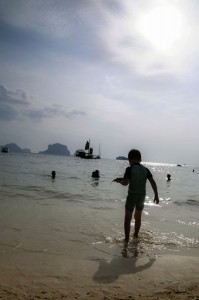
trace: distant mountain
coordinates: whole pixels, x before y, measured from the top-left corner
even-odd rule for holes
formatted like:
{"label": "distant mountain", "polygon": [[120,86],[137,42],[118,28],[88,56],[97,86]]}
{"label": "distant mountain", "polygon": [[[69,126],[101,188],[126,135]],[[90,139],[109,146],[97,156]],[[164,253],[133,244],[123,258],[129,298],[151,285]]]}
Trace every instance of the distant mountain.
{"label": "distant mountain", "polygon": [[[6,147],[8,147],[9,151],[9,152],[22,153],[31,153],[31,150],[26,148],[23,149],[18,146],[18,145],[14,143],[11,143],[4,145]],[[2,148],[3,146],[0,146]]]}
{"label": "distant mountain", "polygon": [[59,155],[70,156],[70,152],[67,147],[66,145],[58,144],[60,143],[56,143],[54,144],[50,144],[48,145],[48,149],[44,151],[40,151],[39,154],[48,154]]}
{"label": "distant mountain", "polygon": [[116,157],[116,160],[128,160],[128,158],[123,156],[120,156]]}

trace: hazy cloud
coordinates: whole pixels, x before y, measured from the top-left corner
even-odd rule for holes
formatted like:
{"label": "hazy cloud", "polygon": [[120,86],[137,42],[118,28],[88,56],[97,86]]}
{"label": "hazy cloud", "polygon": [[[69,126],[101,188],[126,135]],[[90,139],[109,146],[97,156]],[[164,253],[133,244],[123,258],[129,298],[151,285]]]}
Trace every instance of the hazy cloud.
{"label": "hazy cloud", "polygon": [[[105,24],[103,19],[103,15],[100,14],[100,10],[96,10],[95,5],[91,5],[91,1],[86,7],[86,0],[83,6],[81,1],[75,1],[72,5],[68,2],[64,1],[59,1],[55,3],[39,1],[22,3],[23,9],[19,11],[19,2],[15,4],[7,1],[4,8],[5,13],[0,15],[0,26],[1,44],[0,55],[9,57],[11,60],[16,59],[23,61],[29,59],[31,62],[36,59],[40,61],[45,61],[50,54],[57,53],[62,56],[67,55],[79,60],[96,60],[105,59],[109,52],[101,41],[101,37],[97,33],[101,31]],[[96,23],[94,27],[92,25],[93,21]]]}
{"label": "hazy cloud", "polygon": [[[198,77],[199,52],[198,17],[199,3],[195,0],[166,0],[162,1],[152,0],[92,0],[50,0],[46,1],[40,0],[0,0],[0,31],[1,41],[0,54],[1,74],[0,97],[0,118],[2,126],[0,126],[0,144],[5,144],[5,129],[7,138],[19,139],[29,148],[33,147],[35,152],[45,146],[42,142],[48,144],[55,140],[65,141],[67,136],[67,143],[79,147],[80,141],[90,138],[96,144],[100,143],[104,149],[103,157],[113,157],[127,154],[130,147],[137,147],[150,153],[149,160],[175,162],[181,153],[184,160],[198,161],[198,157],[194,155],[192,149],[199,149],[199,143],[195,136],[199,128],[198,116],[199,112],[198,97],[199,92]],[[27,145],[27,139],[31,145]]]}
{"label": "hazy cloud", "polygon": [[18,116],[18,111],[15,109],[5,104],[0,103],[0,120],[6,121],[10,121],[17,118]]}
{"label": "hazy cloud", "polygon": [[24,91],[19,89],[14,91],[10,90],[8,90],[5,86],[1,85],[0,86],[0,103],[12,104],[16,104],[16,105],[20,104],[24,105],[28,105],[30,103],[27,100],[27,96],[25,92]]}
{"label": "hazy cloud", "polygon": [[[24,91],[19,89],[15,91],[9,90],[1,84],[0,87],[0,120],[8,120],[8,121],[16,119],[23,119],[23,117],[40,120],[48,118],[58,118],[56,117],[72,118],[78,116],[84,116],[87,114],[83,111],[74,109],[68,109],[60,105],[53,105],[51,106],[38,108],[34,107],[34,104],[30,105],[30,104],[27,100],[27,95]],[[33,106],[32,108],[24,109],[24,106]]]}
{"label": "hazy cloud", "polygon": [[38,109],[33,109],[25,110],[23,111],[23,115],[31,119],[38,119],[40,120],[48,118],[55,118],[59,117],[70,118],[80,116],[85,116],[86,114],[85,112],[78,110],[67,110],[64,108],[60,106],[53,106],[49,107],[46,107]]}
{"label": "hazy cloud", "polygon": [[22,90],[19,89],[14,91],[12,90],[7,89],[5,86],[1,85],[0,86],[0,120],[9,121],[16,119],[19,117],[21,108],[29,105],[29,102],[27,101],[27,97],[26,93]]}

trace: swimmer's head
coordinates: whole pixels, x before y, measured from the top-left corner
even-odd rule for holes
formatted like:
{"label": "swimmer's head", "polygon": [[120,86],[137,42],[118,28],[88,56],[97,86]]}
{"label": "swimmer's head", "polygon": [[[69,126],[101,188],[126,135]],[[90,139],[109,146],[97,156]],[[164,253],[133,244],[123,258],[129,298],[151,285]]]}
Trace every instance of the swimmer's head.
{"label": "swimmer's head", "polygon": [[56,174],[55,170],[54,172],[53,170],[51,174],[53,179],[54,177],[55,179]]}

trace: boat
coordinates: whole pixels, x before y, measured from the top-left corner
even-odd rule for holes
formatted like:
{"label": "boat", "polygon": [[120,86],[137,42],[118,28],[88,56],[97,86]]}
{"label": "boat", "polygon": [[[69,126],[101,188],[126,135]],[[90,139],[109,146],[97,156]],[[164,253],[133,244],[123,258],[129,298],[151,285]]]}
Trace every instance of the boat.
{"label": "boat", "polygon": [[86,142],[85,147],[85,151],[83,150],[76,151],[76,154],[74,154],[78,157],[85,159],[101,159],[100,150],[99,148],[99,153],[98,155],[94,155],[93,153],[93,149],[94,148],[90,147],[90,140]]}
{"label": "boat", "polygon": [[1,149],[1,152],[4,153],[8,153],[9,151],[8,147],[7,146],[3,146]]}

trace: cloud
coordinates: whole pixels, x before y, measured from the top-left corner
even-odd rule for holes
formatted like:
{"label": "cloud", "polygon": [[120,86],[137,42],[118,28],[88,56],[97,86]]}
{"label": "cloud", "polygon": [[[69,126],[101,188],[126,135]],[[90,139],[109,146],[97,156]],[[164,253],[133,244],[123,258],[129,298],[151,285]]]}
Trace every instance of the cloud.
{"label": "cloud", "polygon": [[0,104],[3,103],[9,104],[24,105],[29,105],[29,102],[27,101],[27,97],[26,93],[22,90],[19,89],[14,91],[8,90],[5,86],[1,85],[0,86]]}
{"label": "cloud", "polygon": [[42,120],[48,118],[55,118],[60,117],[69,118],[73,118],[79,116],[84,116],[87,114],[83,111],[79,110],[72,109],[74,110],[67,110],[62,106],[61,106],[54,105],[50,107],[46,107],[38,109],[34,109],[24,110],[23,113],[24,116],[29,118],[32,119]]}
{"label": "cloud", "polygon": [[18,116],[18,111],[15,109],[7,105],[3,104],[0,103],[0,122],[1,120],[6,121],[10,121],[17,118]]}
{"label": "cloud", "polygon": [[69,36],[74,33],[78,29],[85,28],[86,25],[89,29],[89,25],[94,21],[97,23],[99,12],[96,8],[95,1],[81,0],[72,1],[62,0],[58,0],[55,4],[54,0],[44,1],[39,0],[35,1],[30,1],[18,0],[18,2],[13,2],[12,0],[8,0],[3,2],[2,8],[0,11],[0,20],[8,22],[12,26],[18,28],[24,29],[31,30],[35,32],[39,32],[45,35],[49,35],[58,37],[65,38]]}
{"label": "cloud", "polygon": [[[29,62],[37,60],[45,62],[50,55],[68,56],[75,60],[92,61],[90,60],[98,61],[105,59],[108,53],[98,34],[99,28],[104,27],[103,17],[93,4],[90,1],[89,4],[84,6],[81,1],[76,1],[71,4],[67,1],[59,1],[54,4],[54,2],[39,2],[41,1],[29,2],[19,1],[16,5],[13,2],[7,1],[3,8],[4,14],[0,14],[0,25],[1,45],[0,54],[5,57],[15,60],[17,59],[23,62],[29,60]],[[20,6],[19,2],[22,2]]]}
{"label": "cloud", "polygon": [[[104,10],[104,16],[106,20],[106,31],[102,30],[101,35],[103,41],[106,45],[108,50],[112,53],[112,61],[119,64],[127,66],[129,70],[138,74],[152,76],[156,74],[161,75],[167,73],[176,74],[185,73],[193,68],[195,59],[198,59],[198,27],[196,18],[193,17],[194,11],[194,3],[186,0],[182,1],[183,5],[177,1],[145,1],[143,0],[138,2],[134,1],[122,0],[123,10],[119,14],[114,14],[109,11],[105,11],[105,9],[101,4],[101,10]],[[152,28],[151,23],[139,25],[139,21],[147,17],[151,14],[153,17],[154,11],[160,7],[163,12],[168,12],[164,17],[165,24],[162,24],[162,31],[157,29],[158,23]],[[169,17],[169,12],[174,10],[178,12],[180,18],[173,20],[174,28],[169,28],[170,24]],[[161,49],[157,48],[155,43],[159,40],[163,40],[166,44],[167,39],[171,44],[170,48]],[[174,43],[171,35],[175,33],[176,26],[181,22],[180,34],[176,38]],[[152,44],[148,38],[153,35],[155,30],[157,31]],[[143,35],[139,28],[147,27],[147,32]],[[156,22],[153,18],[150,22]]]}
{"label": "cloud", "polygon": [[19,112],[21,108],[21,107],[30,105],[29,104],[28,100],[27,102],[27,97],[26,93],[22,90],[19,89],[14,91],[8,89],[2,85],[0,85],[0,120],[6,121],[10,121],[19,117]]}
{"label": "cloud", "polygon": [[54,52],[56,48],[54,45],[56,45],[54,40],[49,36],[42,34],[42,32],[35,31],[31,28],[16,27],[8,22],[9,21],[4,21],[0,20],[0,29],[1,41],[0,56],[5,59],[12,63],[18,62],[18,64],[30,63],[40,60],[38,61],[44,60],[46,53],[49,53],[49,49]]}
{"label": "cloud", "polygon": [[[28,59],[33,60],[46,61],[49,55],[53,53],[58,56],[67,56],[80,61],[102,61],[125,66],[133,72],[144,75],[165,74],[165,73],[176,74],[187,71],[192,68],[195,60],[194,57],[198,57],[198,39],[197,34],[198,28],[196,16],[194,13],[194,0],[190,5],[190,1],[182,0],[182,5],[177,1],[162,1],[158,2],[154,0],[151,1],[141,0],[139,2],[126,0],[120,1],[79,1],[81,0],[71,1],[28,1],[19,0],[15,2],[8,0],[0,4],[0,24],[1,46],[0,53],[5,56],[9,56],[10,59],[17,58],[21,61]],[[182,34],[175,44],[171,52],[163,53],[154,48],[147,39],[147,37],[142,35],[139,29],[139,20],[152,13],[154,9],[159,7],[168,11],[168,4],[179,12],[179,23],[182,23]],[[167,28],[165,24],[165,33]]]}
{"label": "cloud", "polygon": [[[0,85],[0,120],[9,121],[18,119],[23,121],[24,117],[32,120],[36,119],[42,121],[43,119],[60,117],[67,118],[74,118],[80,116],[86,116],[86,112],[76,109],[64,107],[63,105],[52,104],[51,106],[39,107],[31,107],[35,105],[33,105],[27,100],[28,96],[25,91],[19,89],[14,91],[8,89],[2,85]],[[23,108],[28,106],[31,108]]]}

